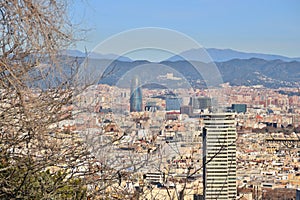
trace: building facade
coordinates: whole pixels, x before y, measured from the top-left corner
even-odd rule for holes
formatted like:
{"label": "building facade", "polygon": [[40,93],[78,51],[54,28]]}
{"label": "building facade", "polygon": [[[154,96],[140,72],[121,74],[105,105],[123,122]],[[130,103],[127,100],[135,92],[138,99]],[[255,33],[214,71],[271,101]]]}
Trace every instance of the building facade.
{"label": "building facade", "polygon": [[182,104],[183,101],[182,98],[176,97],[167,97],[166,100],[166,109],[167,111],[176,110],[180,110],[180,108]]}
{"label": "building facade", "polygon": [[247,111],[247,105],[245,104],[232,104],[232,108],[231,109],[236,112],[239,113],[246,113]]}
{"label": "building facade", "polygon": [[142,92],[141,88],[139,84],[139,80],[136,76],[133,80],[132,78],[131,84],[130,99],[130,112],[139,112],[143,111],[142,98]]}
{"label": "building facade", "polygon": [[231,199],[236,199],[237,194],[236,181],[236,128],[235,117],[233,113],[212,113],[214,114],[209,114],[204,117],[203,140],[203,161],[204,165],[203,170],[203,183],[204,193],[205,199],[222,199],[226,200]]}
{"label": "building facade", "polygon": [[212,105],[212,99],[208,97],[191,97],[190,99],[189,106],[190,104],[193,108],[194,109],[200,109],[202,110],[207,109],[211,109]]}
{"label": "building facade", "polygon": [[193,110],[192,106],[188,105],[189,106],[181,106],[180,109],[180,113],[183,114],[188,114],[186,115],[191,116],[193,114]]}

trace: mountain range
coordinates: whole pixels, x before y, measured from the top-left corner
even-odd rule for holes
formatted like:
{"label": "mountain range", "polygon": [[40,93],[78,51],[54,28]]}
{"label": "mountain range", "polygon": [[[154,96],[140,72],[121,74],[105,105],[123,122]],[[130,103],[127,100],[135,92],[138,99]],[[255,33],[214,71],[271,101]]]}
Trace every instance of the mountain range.
{"label": "mountain range", "polygon": [[[300,87],[300,62],[298,61],[287,62],[280,60],[273,60],[269,61],[257,58],[252,58],[250,59],[235,59],[223,62],[216,62],[215,65],[218,69],[222,78],[223,82],[228,82],[232,85],[246,85],[244,86],[262,85],[269,88],[290,87]],[[191,85],[200,88],[204,88],[206,87],[204,78],[198,73],[190,62],[186,61],[165,61],[158,63],[152,63],[148,61],[135,61],[131,62],[117,61],[113,61],[106,70],[106,74],[110,74],[99,81],[99,83],[114,85],[130,71],[140,66],[148,66],[148,70],[135,72],[140,75],[148,76],[156,74],[158,70],[162,75],[166,75],[168,71],[163,71],[160,67],[161,65],[169,67],[169,72],[174,73],[174,77],[180,77],[187,80]],[[201,69],[207,69],[213,66],[211,63],[205,63],[198,61],[192,62],[200,67],[200,73],[201,75]],[[169,80],[173,83],[177,81],[174,80]],[[179,80],[177,84],[181,84]],[[113,71],[113,74],[108,72]],[[213,73],[212,76],[216,76]]]}
{"label": "mountain range", "polygon": [[[218,62],[223,62],[228,61],[234,59],[244,59],[257,58],[267,60],[273,60],[292,61],[300,61],[300,57],[298,58],[292,58],[279,55],[266,54],[262,53],[248,53],[234,50],[230,49],[224,49],[208,48],[206,49],[205,49],[208,55],[211,59],[211,61]],[[203,53],[203,49],[191,49],[181,53],[178,55],[173,56],[166,60],[170,61],[189,60],[206,62],[203,60],[201,60],[201,53]]]}
{"label": "mountain range", "polygon": [[[300,61],[300,57],[294,58],[278,55],[267,54],[263,53],[250,53],[229,49],[205,48],[207,49],[192,49],[184,51],[179,54],[166,59],[166,61],[178,61],[187,60],[191,61],[212,62],[223,62],[228,61],[234,59],[244,59],[257,58],[267,60],[280,60],[289,62],[290,61]],[[62,54],[71,56],[76,57],[84,57],[88,56],[89,58],[102,59],[115,59],[123,61],[134,61],[131,58],[114,54],[101,54],[94,52],[84,53],[78,50],[63,50]],[[200,56],[204,51],[206,52],[205,56]]]}
{"label": "mountain range", "polygon": [[[207,49],[207,51],[214,60],[214,63],[209,63],[198,60],[192,62],[195,63],[203,69],[207,69],[213,65],[217,66],[224,82],[228,82],[232,85],[244,85],[248,86],[257,85],[262,85],[269,88],[290,87],[300,87],[300,58],[290,58],[282,56],[265,54],[249,53],[240,52],[228,49],[224,50],[216,49]],[[205,80],[201,77],[199,75],[191,63],[181,58],[178,55],[164,61],[157,63],[150,62],[146,60],[133,61],[129,58],[110,54],[111,55],[102,55],[94,53],[95,54],[89,54],[90,62],[94,66],[93,70],[99,66],[103,67],[108,63],[109,65],[104,73],[108,74],[99,81],[99,83],[114,85],[127,73],[136,67],[146,65],[151,66],[154,70],[145,72],[141,71],[136,73],[154,74],[159,65],[167,66],[172,70],[177,73],[174,77],[178,74],[188,81],[193,86],[202,88],[205,87]],[[68,51],[64,54],[73,57],[80,57],[83,62],[85,55],[79,51]],[[197,49],[184,52],[180,55],[185,55],[189,54],[191,60],[198,50]],[[161,75],[165,75],[167,72],[163,71]],[[119,59],[111,59],[116,57]],[[172,83],[177,82],[173,80]]]}

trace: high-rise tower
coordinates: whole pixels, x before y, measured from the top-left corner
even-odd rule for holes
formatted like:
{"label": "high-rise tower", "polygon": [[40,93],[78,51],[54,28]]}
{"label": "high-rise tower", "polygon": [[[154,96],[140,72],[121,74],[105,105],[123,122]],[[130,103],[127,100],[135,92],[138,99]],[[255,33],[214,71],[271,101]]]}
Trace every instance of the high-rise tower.
{"label": "high-rise tower", "polygon": [[204,193],[205,199],[227,199],[236,199],[237,192],[236,185],[236,132],[235,117],[233,113],[214,113],[206,115],[204,119],[203,138],[203,183]]}
{"label": "high-rise tower", "polygon": [[142,92],[141,88],[139,84],[139,80],[138,77],[136,77],[131,80],[130,103],[130,112],[141,112],[143,110],[142,101]]}

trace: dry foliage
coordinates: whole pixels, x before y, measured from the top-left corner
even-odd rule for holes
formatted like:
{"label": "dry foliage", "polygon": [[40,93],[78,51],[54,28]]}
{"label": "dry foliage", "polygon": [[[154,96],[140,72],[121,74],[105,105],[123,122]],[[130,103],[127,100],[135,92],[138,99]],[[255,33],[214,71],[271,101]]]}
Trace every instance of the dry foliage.
{"label": "dry foliage", "polygon": [[[0,93],[0,199],[48,199],[52,198],[69,199],[83,199],[86,195],[82,181],[79,177],[88,171],[88,160],[83,147],[74,134],[67,130],[58,129],[58,123],[70,117],[70,110],[67,106],[72,96],[70,81],[73,75],[62,68],[62,57],[58,56],[59,50],[67,48],[72,43],[72,27],[69,23],[66,14],[67,2],[58,0],[10,0],[12,1],[0,1]],[[76,68],[76,61],[68,65]]]}
{"label": "dry foliage", "polygon": [[[67,3],[63,0],[1,0],[0,5],[0,117],[0,199],[84,199],[88,196],[97,199],[105,199],[146,198],[158,199],[158,194],[152,194],[151,184],[145,189],[144,194],[136,192],[130,194],[121,182],[141,179],[140,175],[134,174],[135,170],[148,164],[161,165],[159,154],[146,155],[146,159],[139,161],[134,153],[129,157],[132,161],[128,166],[125,162],[122,167],[116,160],[117,166],[106,163],[92,156],[83,142],[70,126],[62,128],[60,123],[73,117],[72,112],[73,108],[72,101],[74,85],[78,64],[76,60],[63,56],[59,56],[60,50],[65,49],[75,40],[71,37],[74,31],[66,15]],[[183,199],[189,178],[193,177],[202,167],[191,164],[183,180],[183,188],[174,192],[166,190],[168,199]],[[98,152],[106,153],[106,147],[117,141],[114,140],[106,145],[96,147]],[[135,168],[133,173],[125,172],[130,166]],[[124,136],[123,133],[117,137],[118,141]],[[168,176],[168,171],[160,171],[164,173]],[[158,171],[162,170],[158,167]]]}

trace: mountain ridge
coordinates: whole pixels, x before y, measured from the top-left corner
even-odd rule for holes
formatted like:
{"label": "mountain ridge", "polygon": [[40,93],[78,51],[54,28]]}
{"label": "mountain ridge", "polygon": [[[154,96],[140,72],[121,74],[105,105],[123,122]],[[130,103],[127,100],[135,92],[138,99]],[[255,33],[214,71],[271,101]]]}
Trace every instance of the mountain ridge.
{"label": "mountain ridge", "polygon": [[[234,59],[223,62],[216,62],[214,63],[222,76],[223,82],[228,82],[232,85],[243,85],[247,86],[258,85],[263,85],[270,88],[289,87],[300,87],[300,61],[294,61],[288,62],[280,60],[270,60],[272,61],[256,58],[251,58],[249,59]],[[205,83],[203,77],[199,77],[199,73],[195,69],[191,62],[180,60],[182,61],[163,61],[159,63],[153,63],[146,61],[138,61],[130,62],[114,61],[112,65],[107,68],[107,71],[114,69],[115,73],[111,76],[106,77],[98,83],[102,83],[112,85],[116,82],[129,71],[144,64],[154,64],[152,65],[161,64],[171,68],[180,74],[185,78],[193,85],[201,88],[205,86]],[[203,69],[207,67],[211,67],[211,63],[205,63],[198,61],[194,61]],[[199,79],[202,84],[199,84]]]}
{"label": "mountain ridge", "polygon": [[[284,56],[271,54],[261,53],[252,53],[239,51],[231,49],[223,49],[211,48],[207,48],[205,49],[192,49],[182,52],[167,59],[167,60],[172,61],[184,60],[203,61],[203,56],[198,56],[202,54],[204,50],[206,51],[208,55],[205,55],[211,58],[210,62],[222,62],[234,59],[236,58],[241,59],[260,58],[266,60],[277,60],[277,59],[285,61],[300,61],[300,57],[292,58]],[[207,61],[209,58],[205,58],[207,63]]]}
{"label": "mountain ridge", "polygon": [[[184,60],[182,59],[173,61],[171,60],[165,60],[157,63],[144,60],[134,60],[123,58],[115,59],[116,55],[94,55],[89,53],[89,63],[93,65],[93,71],[99,66],[104,66],[109,65],[106,69],[108,76],[102,79],[99,83],[103,83],[113,85],[129,71],[138,66],[141,66],[145,64],[154,66],[157,64],[165,65],[171,68],[183,76],[192,84],[197,87],[205,87],[205,82],[202,77],[199,77],[199,74],[191,64],[195,62],[203,69],[206,67],[210,67],[212,64],[217,66],[224,82],[228,82],[232,85],[244,85],[248,86],[255,85],[263,85],[266,87],[274,88],[283,87],[300,87],[300,60],[289,58],[285,60],[280,56],[264,54],[263,55],[273,59],[269,60],[261,58],[250,57],[249,54],[246,55],[247,59],[236,56],[234,57],[226,56],[231,60],[209,62],[197,61],[188,62],[192,60]],[[74,58],[74,55],[81,56],[80,51],[71,52],[70,53]],[[208,49],[208,51],[219,51],[219,49]],[[86,56],[79,58],[83,61]],[[110,69],[114,71],[114,73],[110,73]],[[229,50],[230,52],[234,52],[234,50]],[[250,55],[256,55],[255,53]]]}
{"label": "mountain ridge", "polygon": [[[278,55],[263,53],[258,53],[244,52],[227,48],[228,49],[208,48],[201,48],[197,49],[192,49],[184,51],[178,54],[165,59],[165,61],[176,61],[183,60],[196,61],[207,62],[205,63],[212,62],[223,62],[228,61],[234,59],[243,59],[258,58],[266,60],[280,60],[288,62],[295,61],[300,61],[300,57],[291,58],[286,56]],[[118,55],[110,53],[111,54],[102,54],[95,52],[89,52],[85,53],[78,50],[64,50],[60,52],[62,55],[66,55],[74,57],[86,57],[96,59],[106,59],[126,61],[134,61],[136,60],[122,55]]]}

